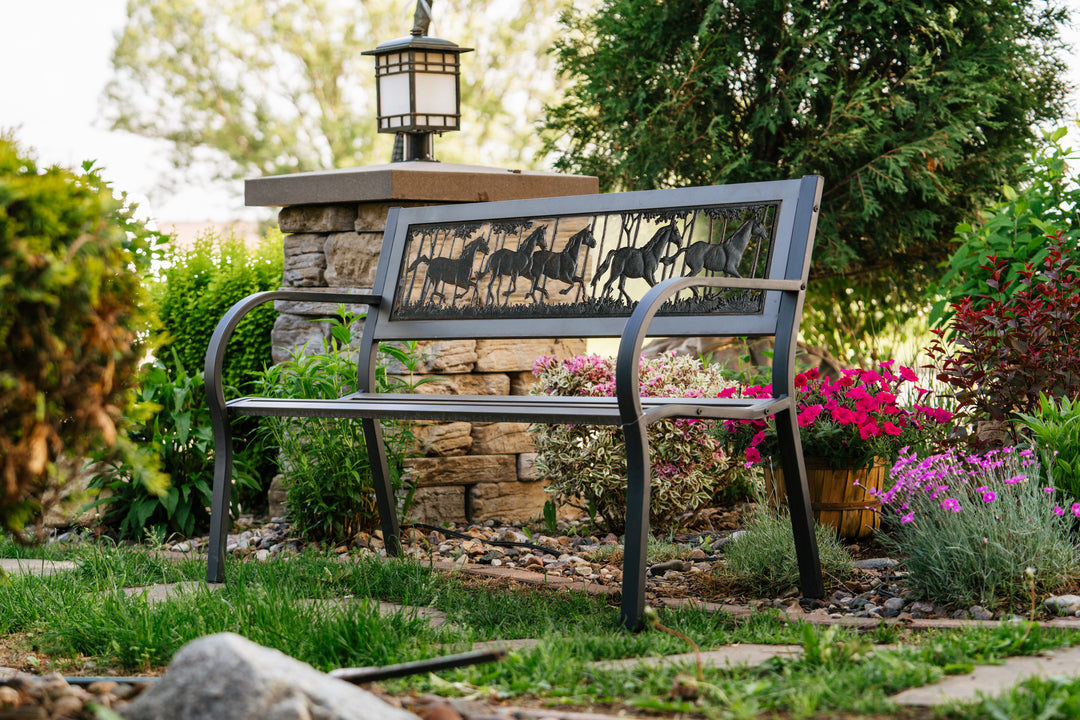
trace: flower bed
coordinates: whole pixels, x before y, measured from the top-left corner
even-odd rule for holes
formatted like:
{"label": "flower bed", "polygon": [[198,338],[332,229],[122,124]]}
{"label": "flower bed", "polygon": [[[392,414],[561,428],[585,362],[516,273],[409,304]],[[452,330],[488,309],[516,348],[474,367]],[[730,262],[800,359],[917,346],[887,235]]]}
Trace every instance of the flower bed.
{"label": "flower bed", "polygon": [[913,596],[943,602],[991,606],[1003,601],[1023,602],[1032,595],[1058,590],[1080,575],[1077,549],[1069,535],[1073,516],[1080,517],[1080,502],[1067,507],[1058,500],[1060,493],[1043,481],[1041,465],[1032,450],[1011,447],[982,454],[964,455],[952,450],[922,458],[905,447],[889,476],[893,484],[880,495],[887,532],[882,536],[887,546],[903,554]]}
{"label": "flower bed", "polygon": [[[844,371],[839,379],[834,381],[813,369],[795,376],[798,398],[798,417],[804,456],[822,458],[836,466],[869,466],[881,457],[892,463],[904,446],[929,447],[946,436],[954,418],[951,412],[929,405],[931,391],[918,386],[918,376],[909,368],[901,366],[893,372],[894,361],[881,364],[876,370],[851,369]],[[743,454],[748,468],[774,457],[777,447],[774,420],[724,421],[723,431],[732,447]],[[720,397],[770,397],[772,386],[753,385],[725,389]]]}

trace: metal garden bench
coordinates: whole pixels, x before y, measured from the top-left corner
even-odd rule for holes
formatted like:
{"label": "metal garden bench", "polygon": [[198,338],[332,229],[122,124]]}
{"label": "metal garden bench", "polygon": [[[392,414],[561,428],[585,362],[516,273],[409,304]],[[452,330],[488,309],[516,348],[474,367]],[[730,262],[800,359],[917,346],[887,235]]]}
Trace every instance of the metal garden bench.
{"label": "metal garden bench", "polygon": [[[621,425],[626,438],[628,478],[621,620],[627,628],[641,628],[645,603],[645,565],[649,523],[650,461],[647,426],[663,418],[753,419],[775,416],[803,595],[820,599],[824,594],[794,400],[795,349],[822,189],[821,177],[808,176],[798,180],[390,210],[373,291],[364,294],[286,290],[258,293],[236,304],[218,324],[207,351],[205,381],[215,440],[215,471],[207,581],[223,582],[232,462],[230,415],[356,418],[362,425],[370,456],[381,526],[388,554],[400,554],[400,536],[379,421],[383,419],[497,421]],[[619,338],[616,397],[474,396],[374,393],[378,343],[408,339],[559,338]],[[335,400],[244,397],[225,401],[221,371],[226,343],[243,315],[259,304],[280,299],[370,305],[359,353],[357,392]],[[702,399],[639,397],[638,361],[645,336],[773,336],[772,398],[762,399]]]}

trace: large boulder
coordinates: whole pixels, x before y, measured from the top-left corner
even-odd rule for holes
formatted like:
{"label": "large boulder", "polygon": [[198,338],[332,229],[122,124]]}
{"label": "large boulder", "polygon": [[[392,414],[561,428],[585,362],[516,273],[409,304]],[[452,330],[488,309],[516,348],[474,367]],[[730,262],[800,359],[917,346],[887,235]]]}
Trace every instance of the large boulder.
{"label": "large boulder", "polygon": [[125,720],[253,720],[419,720],[414,714],[391,706],[365,690],[327,675],[276,650],[263,647],[235,634],[223,633],[200,638],[186,645],[176,654],[161,681],[142,694],[121,712]]}

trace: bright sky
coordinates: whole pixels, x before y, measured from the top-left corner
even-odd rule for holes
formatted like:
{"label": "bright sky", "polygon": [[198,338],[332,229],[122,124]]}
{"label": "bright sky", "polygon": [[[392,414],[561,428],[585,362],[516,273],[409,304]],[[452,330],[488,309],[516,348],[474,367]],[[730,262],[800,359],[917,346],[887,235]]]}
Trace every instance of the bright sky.
{"label": "bright sky", "polygon": [[[0,98],[0,128],[16,127],[19,141],[34,148],[41,163],[77,166],[85,159],[95,159],[115,188],[127,192],[140,206],[140,215],[163,223],[212,220],[220,221],[255,217],[243,205],[241,180],[211,186],[204,183],[179,187],[167,193],[153,190],[159,179],[170,174],[166,144],[128,134],[109,131],[101,118],[100,98],[111,71],[109,60],[117,32],[124,26],[126,0],[0,0],[0,25],[4,29],[0,50],[0,66],[3,70],[3,94]],[[1080,60],[1074,52],[1072,67],[1072,83],[1080,88]],[[1080,21],[1080,0],[1067,0],[1076,17]],[[1080,134],[1073,123],[1073,147],[1080,147]],[[1074,93],[1074,113],[1080,110],[1080,102]]]}

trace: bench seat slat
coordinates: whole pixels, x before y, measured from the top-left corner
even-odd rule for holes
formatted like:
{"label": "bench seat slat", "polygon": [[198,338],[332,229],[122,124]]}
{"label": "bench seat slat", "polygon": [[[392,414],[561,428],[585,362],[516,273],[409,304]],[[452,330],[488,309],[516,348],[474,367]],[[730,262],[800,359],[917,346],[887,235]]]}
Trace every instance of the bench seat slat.
{"label": "bench seat slat", "polygon": [[[622,423],[616,399],[603,397],[418,395],[383,393],[356,393],[342,398],[325,400],[243,397],[227,402],[230,414],[291,417],[356,418],[385,418],[438,420],[445,419],[468,419],[476,421],[530,421],[581,424],[604,424],[617,425]],[[727,398],[702,399],[666,398],[642,398],[646,422],[667,418],[704,418],[757,419],[762,418],[789,404],[786,398],[747,399]]]}

